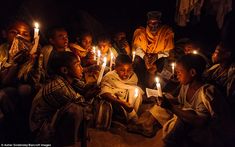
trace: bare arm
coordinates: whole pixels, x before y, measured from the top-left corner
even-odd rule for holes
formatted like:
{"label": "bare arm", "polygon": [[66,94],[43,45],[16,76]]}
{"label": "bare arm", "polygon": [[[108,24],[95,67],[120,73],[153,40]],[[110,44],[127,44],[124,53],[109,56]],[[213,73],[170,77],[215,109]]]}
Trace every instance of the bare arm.
{"label": "bare arm", "polygon": [[180,106],[179,108],[179,104],[177,100],[178,99],[169,98],[171,99],[169,99],[165,97],[161,98],[160,99],[161,103],[160,106],[164,108],[169,110],[176,115],[181,119],[186,122],[195,126],[201,126],[205,124],[208,119],[208,117],[200,116],[194,111],[192,110],[183,110]]}
{"label": "bare arm", "polygon": [[180,118],[186,122],[191,124],[195,126],[201,126],[205,124],[207,122],[208,118],[206,117],[199,116],[195,111],[189,110],[183,110],[180,108],[174,105],[172,105],[171,111]]}

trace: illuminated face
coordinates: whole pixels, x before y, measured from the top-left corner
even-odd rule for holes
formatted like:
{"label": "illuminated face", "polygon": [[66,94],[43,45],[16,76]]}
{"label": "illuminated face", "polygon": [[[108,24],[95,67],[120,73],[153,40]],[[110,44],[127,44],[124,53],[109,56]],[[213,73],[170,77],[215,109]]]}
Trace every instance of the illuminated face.
{"label": "illuminated face", "polygon": [[108,53],[109,49],[111,46],[111,44],[107,41],[100,41],[99,43],[98,41],[98,46],[101,52],[102,55],[103,53],[103,55],[107,53]]}
{"label": "illuminated face", "polygon": [[83,69],[80,62],[80,61],[79,57],[78,60],[76,60],[72,63],[70,75],[75,78],[81,79],[83,75],[82,72],[83,74]]}
{"label": "illuminated face", "polygon": [[154,35],[156,35],[158,26],[160,22],[159,20],[155,19],[151,19],[147,21],[147,25],[149,28],[150,32]]}
{"label": "illuminated face", "polygon": [[129,78],[131,74],[132,76],[133,72],[133,69],[132,64],[120,64],[119,66],[115,68],[116,71],[119,76],[122,80],[125,80]]}
{"label": "illuminated face", "polygon": [[15,36],[18,34],[22,36],[28,41],[32,40],[31,39],[30,32],[30,28],[26,23],[22,22],[16,22],[8,31],[7,36],[8,42],[12,42]]}
{"label": "illuminated face", "polygon": [[63,49],[63,52],[68,46],[68,35],[66,31],[62,30],[57,30],[59,31],[56,31],[53,37],[53,38],[50,39],[50,41],[55,48],[56,49]]}
{"label": "illuminated face", "polygon": [[181,84],[185,85],[192,81],[193,76],[191,75],[190,71],[185,68],[181,63],[177,63],[176,69],[177,77],[180,83]]}
{"label": "illuminated face", "polygon": [[91,51],[92,47],[92,36],[88,35],[87,35],[83,36],[83,37],[81,41],[81,46],[88,51]]}

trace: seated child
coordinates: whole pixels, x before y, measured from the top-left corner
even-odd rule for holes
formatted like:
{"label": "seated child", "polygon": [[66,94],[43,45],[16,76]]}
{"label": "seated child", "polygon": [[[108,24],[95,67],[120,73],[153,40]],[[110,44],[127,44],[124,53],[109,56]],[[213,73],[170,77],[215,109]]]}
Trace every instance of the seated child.
{"label": "seated child", "polygon": [[60,145],[62,146],[75,145],[78,140],[78,133],[80,125],[83,119],[84,113],[83,107],[79,103],[83,102],[84,98],[72,88],[72,83],[74,78],[81,79],[83,70],[80,64],[80,60],[71,52],[62,51],[62,52],[55,53],[51,61],[54,64],[51,64],[54,76],[52,80],[39,90],[33,101],[31,110],[30,115],[30,126],[31,130],[36,136],[36,141],[42,143],[52,143],[54,147]]}
{"label": "seated child", "polygon": [[123,109],[125,114],[126,114],[126,119],[130,121],[136,121],[138,117],[137,113],[142,102],[142,96],[143,92],[140,87],[137,86],[138,79],[136,75],[133,71],[132,65],[132,61],[130,57],[127,55],[121,54],[116,58],[115,65],[115,70],[108,72],[103,78],[101,82],[101,97],[106,100],[112,103],[113,106],[118,106]]}
{"label": "seated child", "polygon": [[[176,71],[178,80],[182,86],[179,93],[178,98],[174,98],[174,97],[170,95],[165,95],[169,98],[162,97],[164,98],[159,97],[160,103],[153,106],[148,113],[152,114],[147,117],[153,121],[143,121],[143,117],[141,117],[137,124],[129,127],[129,131],[141,133],[146,136],[150,134],[149,131],[153,124],[160,124],[163,128],[163,140],[166,146],[182,146],[182,142],[188,141],[191,145],[195,143],[204,146],[211,146],[214,144],[220,145],[224,143],[225,136],[228,137],[224,134],[220,135],[229,129],[225,126],[230,125],[227,120],[229,120],[229,111],[226,110],[228,107],[220,93],[213,85],[207,84],[202,81],[202,74],[206,65],[204,59],[199,55],[190,54],[182,56],[177,62]],[[141,116],[147,116],[147,114]]]}

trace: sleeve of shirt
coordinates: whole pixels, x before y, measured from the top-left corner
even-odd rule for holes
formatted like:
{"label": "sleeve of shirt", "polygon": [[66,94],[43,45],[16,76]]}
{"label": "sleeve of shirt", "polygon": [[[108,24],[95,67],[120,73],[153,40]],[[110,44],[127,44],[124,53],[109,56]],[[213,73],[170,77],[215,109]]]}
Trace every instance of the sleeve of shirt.
{"label": "sleeve of shirt", "polygon": [[146,52],[142,51],[144,50],[139,47],[137,47],[136,50],[136,55],[140,56],[143,60],[145,53]]}

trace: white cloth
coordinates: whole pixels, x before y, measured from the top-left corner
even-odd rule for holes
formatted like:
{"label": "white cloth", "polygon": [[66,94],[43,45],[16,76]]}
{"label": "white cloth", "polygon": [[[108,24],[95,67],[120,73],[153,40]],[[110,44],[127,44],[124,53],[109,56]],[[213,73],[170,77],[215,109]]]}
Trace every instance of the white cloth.
{"label": "white cloth", "polygon": [[[126,80],[121,80],[115,69],[112,71],[108,72],[103,78],[101,82],[101,93],[99,94],[108,93],[109,93],[116,97],[117,96],[122,100],[127,102],[132,106],[133,106],[135,112],[131,112],[130,114],[126,114],[130,117],[134,116],[133,115],[133,113],[137,113],[138,109],[142,102],[142,95],[144,94],[143,90],[139,87],[137,85],[138,79],[135,73],[131,74],[129,78]],[[133,96],[135,95],[135,91],[136,87],[138,90],[138,95],[137,97]]]}
{"label": "white cloth", "polygon": [[[189,85],[182,85],[178,98],[180,105],[179,107],[183,110],[190,110],[194,111],[197,115],[202,117],[204,118],[208,118],[208,121],[209,125],[205,124],[201,127],[196,127],[191,130],[189,135],[191,136],[194,141],[197,141],[201,143],[210,144],[212,143],[209,137],[218,137],[218,135],[221,135],[222,131],[227,132],[229,131],[223,131],[226,130],[230,130],[226,128],[231,124],[229,123],[228,123],[230,119],[229,113],[227,105],[225,101],[219,92],[215,88],[213,85],[205,84],[196,91],[192,98],[191,102],[186,101],[186,96],[188,89]],[[149,110],[151,114],[155,117],[163,127],[163,138],[165,138],[168,134],[173,133],[174,135],[174,128],[176,127],[181,128],[184,126],[176,126],[178,117],[167,110],[156,105]],[[223,139],[219,140],[215,140],[218,141],[222,141]],[[226,137],[223,137],[226,139],[227,135]]]}

